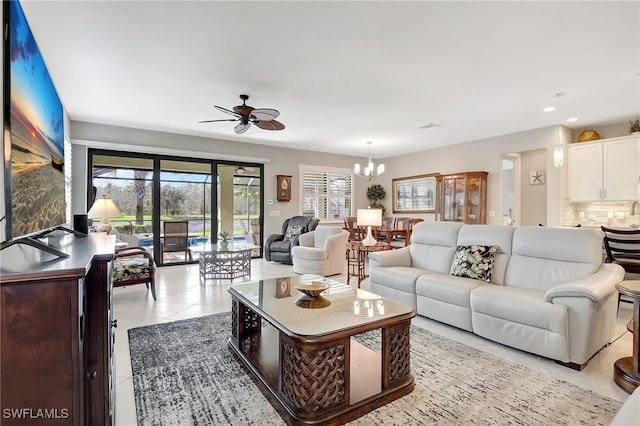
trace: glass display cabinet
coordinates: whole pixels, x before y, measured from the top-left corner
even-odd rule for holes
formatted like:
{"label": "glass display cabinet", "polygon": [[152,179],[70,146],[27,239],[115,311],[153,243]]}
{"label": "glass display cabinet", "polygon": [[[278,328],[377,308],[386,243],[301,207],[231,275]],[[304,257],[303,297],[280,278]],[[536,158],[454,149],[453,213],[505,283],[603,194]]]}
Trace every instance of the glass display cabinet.
{"label": "glass display cabinet", "polygon": [[437,179],[439,200],[438,207],[438,220],[462,222],[469,224],[486,224],[486,201],[487,179],[488,172],[466,172],[446,175],[439,175]]}

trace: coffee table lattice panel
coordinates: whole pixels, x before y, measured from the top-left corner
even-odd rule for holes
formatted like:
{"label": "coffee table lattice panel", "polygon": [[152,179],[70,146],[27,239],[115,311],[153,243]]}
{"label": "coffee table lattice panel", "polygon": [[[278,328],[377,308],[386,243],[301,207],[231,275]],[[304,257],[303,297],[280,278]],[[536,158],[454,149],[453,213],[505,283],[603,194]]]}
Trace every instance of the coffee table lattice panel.
{"label": "coffee table lattice panel", "polygon": [[390,354],[389,370],[389,378],[390,382],[399,379],[404,378],[410,375],[410,351],[408,350],[410,343],[410,331],[409,327],[403,327],[401,328],[392,328],[387,330],[390,341],[388,346]]}
{"label": "coffee table lattice panel", "polygon": [[299,410],[311,413],[331,407],[344,405],[346,396],[345,387],[345,348],[344,344],[312,351],[303,351],[283,339],[282,389],[289,401]]}

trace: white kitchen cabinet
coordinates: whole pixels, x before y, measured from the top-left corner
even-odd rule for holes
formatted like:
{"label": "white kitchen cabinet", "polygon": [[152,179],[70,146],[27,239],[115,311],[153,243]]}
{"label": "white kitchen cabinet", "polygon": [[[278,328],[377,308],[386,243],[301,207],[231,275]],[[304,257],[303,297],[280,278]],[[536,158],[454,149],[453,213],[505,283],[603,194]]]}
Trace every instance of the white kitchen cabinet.
{"label": "white kitchen cabinet", "polygon": [[638,192],[640,176],[640,137],[635,135],[615,138],[592,142],[574,144],[568,147],[568,170],[569,202],[614,201],[625,201],[638,199]]}

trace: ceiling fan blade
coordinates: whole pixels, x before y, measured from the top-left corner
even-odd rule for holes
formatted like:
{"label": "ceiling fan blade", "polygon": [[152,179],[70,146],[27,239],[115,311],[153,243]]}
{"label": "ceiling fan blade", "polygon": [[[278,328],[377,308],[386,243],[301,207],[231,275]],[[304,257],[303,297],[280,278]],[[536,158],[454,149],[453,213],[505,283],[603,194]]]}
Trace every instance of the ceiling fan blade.
{"label": "ceiling fan blade", "polygon": [[234,127],[234,129],[235,133],[240,134],[241,134],[247,131],[249,128],[251,124],[247,122],[247,123],[240,122],[239,124]]}
{"label": "ceiling fan blade", "polygon": [[215,108],[221,111],[234,116],[241,117],[241,114],[239,114],[233,111],[220,106],[214,105]]}
{"label": "ceiling fan blade", "polygon": [[213,120],[209,120],[199,121],[199,123],[219,122],[228,121],[238,121],[238,119],[217,119]]}
{"label": "ceiling fan blade", "polygon": [[274,109],[258,108],[251,111],[251,118],[255,120],[264,121],[268,121],[273,120],[279,116],[279,111]]}
{"label": "ceiling fan blade", "polygon": [[285,127],[285,125],[275,120],[269,120],[265,121],[254,121],[254,125],[255,124],[262,129],[267,130],[283,130]]}

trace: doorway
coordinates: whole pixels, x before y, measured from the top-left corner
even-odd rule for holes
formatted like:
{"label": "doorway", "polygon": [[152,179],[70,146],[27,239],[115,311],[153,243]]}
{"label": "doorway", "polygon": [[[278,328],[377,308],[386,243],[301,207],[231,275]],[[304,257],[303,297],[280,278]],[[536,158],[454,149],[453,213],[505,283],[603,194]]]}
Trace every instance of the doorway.
{"label": "doorway", "polygon": [[521,184],[520,171],[520,165],[521,157],[519,153],[511,153],[501,155],[502,164],[500,177],[501,183],[501,225],[518,226],[521,224],[520,209],[521,202],[520,201],[521,193],[520,188]]}

